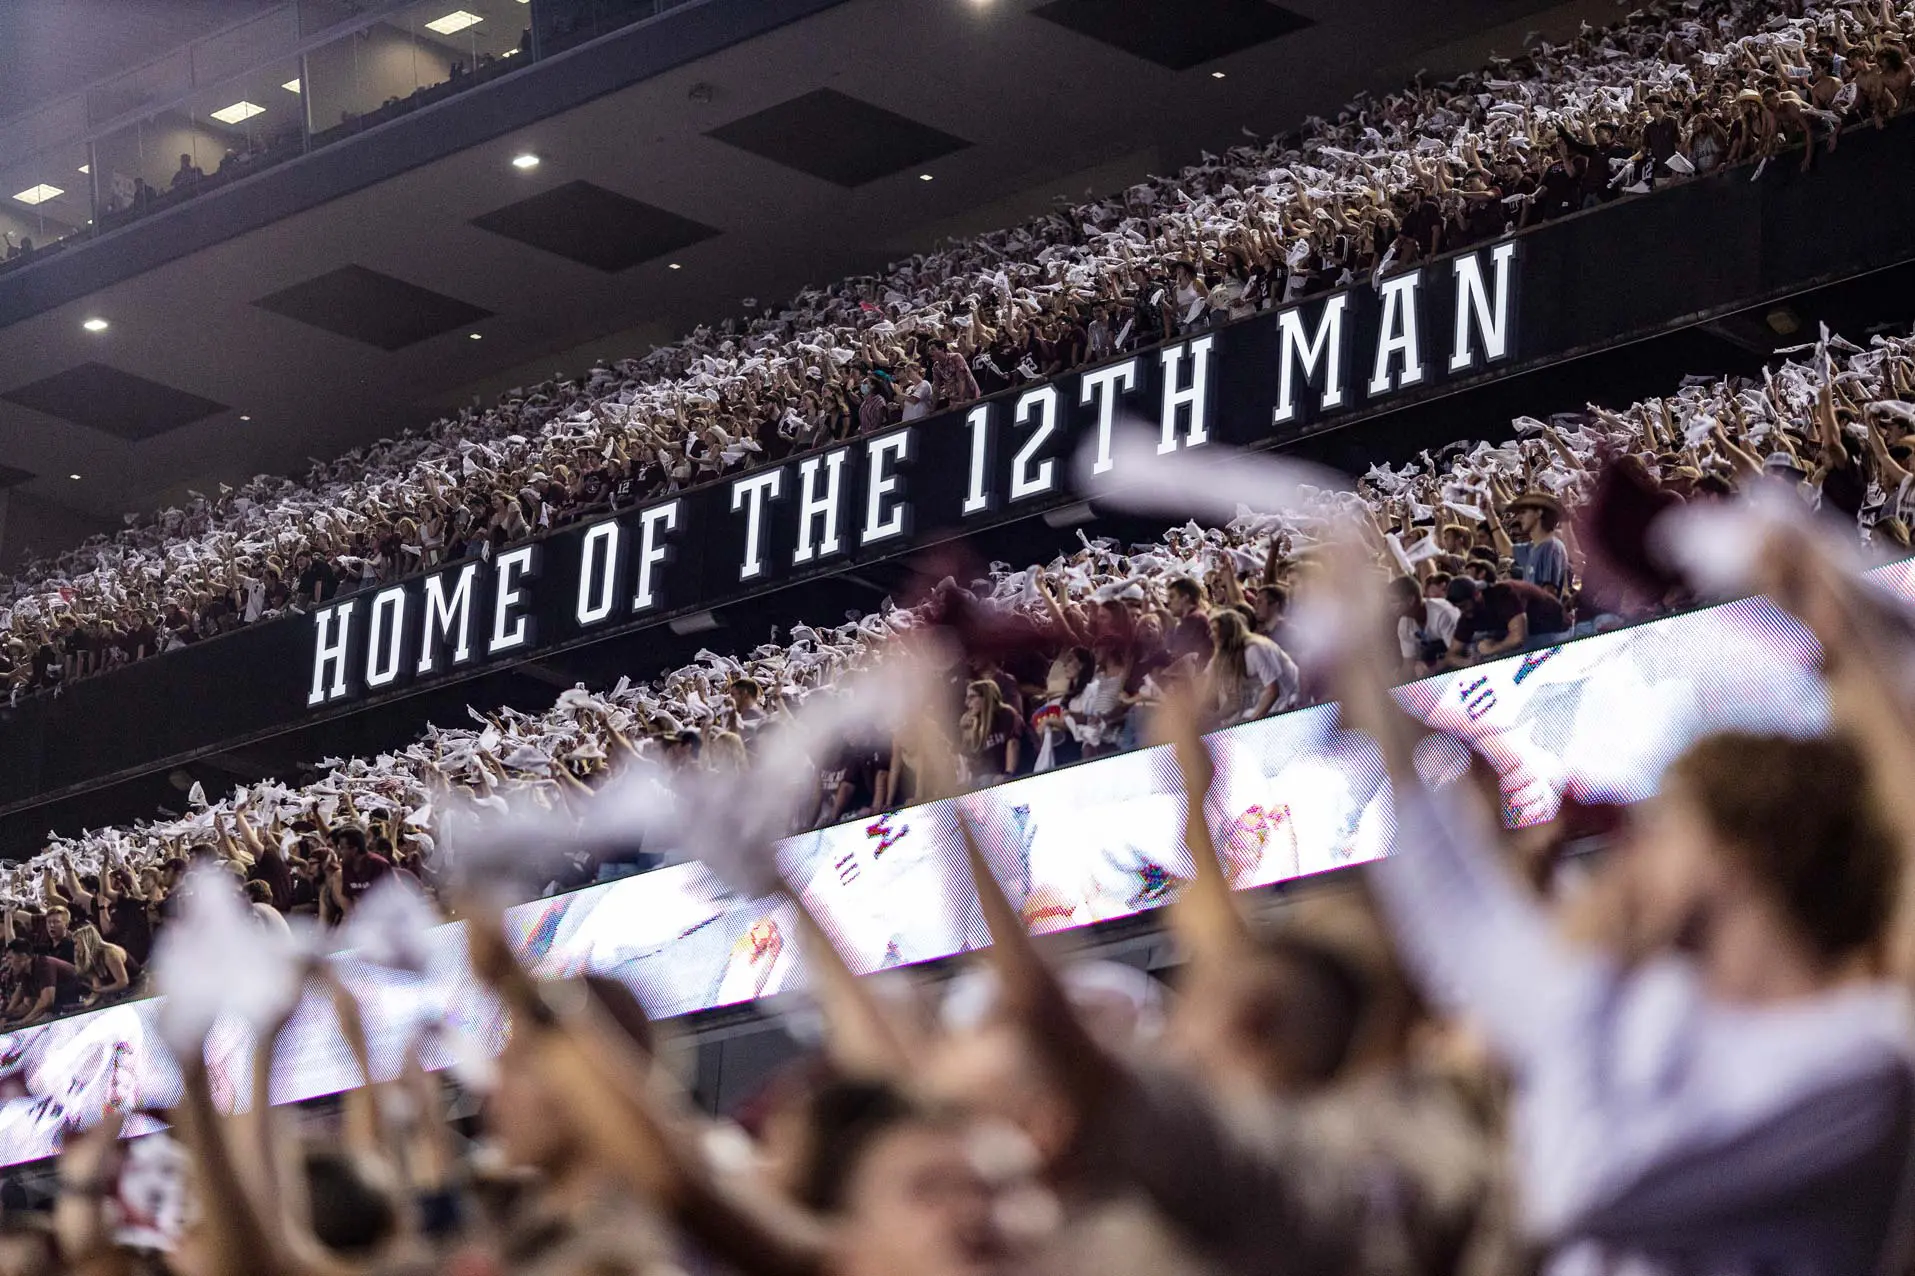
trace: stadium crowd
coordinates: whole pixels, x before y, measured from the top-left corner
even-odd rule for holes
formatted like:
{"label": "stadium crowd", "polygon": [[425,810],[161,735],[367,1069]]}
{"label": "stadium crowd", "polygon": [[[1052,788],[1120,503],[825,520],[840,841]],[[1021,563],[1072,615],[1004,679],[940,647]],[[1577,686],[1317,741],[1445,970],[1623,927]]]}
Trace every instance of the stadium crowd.
{"label": "stadium crowd", "polygon": [[41,690],[466,555],[483,555],[542,531],[824,442],[913,418],[1157,340],[1405,268],[1428,256],[1672,182],[1801,148],[1804,166],[1846,126],[1882,122],[1908,105],[1910,11],[1889,1],[1820,7],[1715,0],[1650,7],[1562,46],[1542,45],[1462,79],[1351,103],[1334,122],[1312,119],[1301,133],[1235,149],[1170,177],[902,263],[885,275],[853,279],[570,381],[553,381],[316,467],[303,482],[264,477],[129,524],[124,532],[20,569],[4,592],[5,669],[15,693]]}
{"label": "stadium crowd", "polygon": [[[1021,570],[999,563],[974,582],[940,581],[923,600],[821,631],[796,624],[788,638],[735,657],[712,652],[650,683],[565,691],[544,714],[502,709],[465,727],[433,727],[406,748],[368,758],[322,760],[313,783],[258,782],[211,801],[196,785],[185,816],[55,838],[39,857],[0,869],[1,933],[27,957],[70,965],[33,968],[29,996],[13,997],[23,978],[0,974],[7,1020],[25,1023],[144,991],[140,977],[176,886],[196,861],[230,864],[262,915],[298,913],[337,923],[380,878],[396,871],[436,887],[443,813],[471,801],[499,813],[519,803],[579,817],[605,779],[631,765],[724,780],[758,764],[760,736],[839,692],[848,674],[873,667],[899,636],[938,630],[950,639],[942,692],[961,782],[970,789],[1139,746],[1164,695],[1195,686],[1206,730],[1318,701],[1328,689],[1299,666],[1291,599],[1325,573],[1322,538],[1341,514],[1358,513],[1374,566],[1392,581],[1401,680],[1650,618],[1693,601],[1682,587],[1643,587],[1585,542],[1599,472],[1628,472],[1650,506],[1723,500],[1762,476],[1794,482],[1807,503],[1847,521],[1888,554],[1907,554],[1915,480],[1915,337],[1875,337],[1868,349],[1828,336],[1754,380],[1696,380],[1664,398],[1543,421],[1519,417],[1511,443],[1459,443],[1402,468],[1374,467],[1349,491],[1321,490],[1300,507],[1206,528],[1193,521],[1144,546],[1085,540],[1078,552]],[[778,818],[780,834],[838,823],[924,800],[924,771],[908,739],[811,750],[815,778]],[[652,867],[661,852],[631,843],[608,851],[580,849],[531,889],[550,893]],[[66,980],[43,998],[50,972]]]}
{"label": "stadium crowd", "polygon": [[[978,909],[994,944],[954,979],[895,974],[859,980],[797,893],[819,1026],[813,1044],[738,1111],[714,1117],[690,1101],[669,1038],[621,982],[592,976],[540,983],[521,966],[482,890],[457,896],[473,970],[510,1012],[511,1031],[476,1114],[447,1120],[447,1097],[416,1060],[377,1082],[360,1009],[338,981],[288,964],[280,997],[329,992],[366,1084],[346,1093],[337,1123],[296,1133],[282,1110],[224,1113],[204,1049],[211,1015],[164,1028],[184,1081],[169,1133],[119,1143],[124,1112],[67,1139],[51,1218],[13,1211],[0,1221],[0,1259],[15,1273],[158,1271],[223,1276],[364,1272],[593,1274],[732,1271],[770,1276],[1210,1271],[1374,1276],[1607,1271],[1828,1276],[1901,1271],[1915,1223],[1915,1064],[1904,860],[1915,843],[1915,815],[1896,781],[1915,752],[1906,617],[1852,575],[1852,552],[1797,513],[1750,520],[1749,577],[1823,641],[1831,696],[1856,709],[1834,736],[1704,735],[1672,764],[1658,796],[1602,856],[1570,863],[1561,827],[1519,848],[1496,820],[1497,777],[1397,706],[1393,609],[1362,538],[1332,537],[1316,601],[1342,638],[1315,669],[1392,778],[1395,841],[1387,861],[1284,902],[1234,893],[1198,701],[1173,696],[1155,720],[1184,777],[1183,877],[1167,918],[1181,958],[1174,993],[1136,968],[1040,951],[967,825],[961,835],[975,893],[951,893],[967,927]],[[267,1086],[286,1013],[253,989],[252,1093]],[[223,986],[184,945],[157,958],[170,988]],[[187,879],[191,892],[236,891],[215,872]],[[262,966],[273,943],[261,930],[248,942]]]}

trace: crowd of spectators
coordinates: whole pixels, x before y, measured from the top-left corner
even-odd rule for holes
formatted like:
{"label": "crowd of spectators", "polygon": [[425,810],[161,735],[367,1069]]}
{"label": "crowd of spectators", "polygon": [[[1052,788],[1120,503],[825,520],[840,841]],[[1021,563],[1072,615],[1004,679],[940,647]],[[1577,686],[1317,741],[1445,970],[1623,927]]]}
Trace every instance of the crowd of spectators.
{"label": "crowd of spectators", "polygon": [[804,292],[785,306],[706,329],[645,356],[509,394],[496,406],[356,450],[297,481],[263,477],[165,511],[14,574],[0,616],[15,691],[42,690],[373,584],[381,584],[801,449],[932,412],[1160,339],[1407,267],[1431,255],[1672,182],[1769,157],[1799,144],[1805,165],[1845,127],[1882,122],[1908,104],[1907,12],[1886,1],[1809,9],[1739,0],[1652,6],[1561,46],[1541,45],[1461,79],[1353,102],[1333,121],[1311,120],[1302,132],[1234,149],[1173,176],[895,265],[889,273]]}
{"label": "crowd of spectators", "polygon": [[[1002,885],[967,824],[955,849],[975,889],[950,889],[951,925],[990,936],[969,970],[858,974],[821,907],[797,892],[810,1000],[785,1066],[720,1111],[693,1100],[674,1043],[627,984],[594,973],[541,983],[521,962],[484,890],[455,896],[473,972],[510,1015],[497,1061],[467,1060],[454,1096],[420,1066],[444,1026],[381,1021],[326,972],[310,974],[261,930],[203,948],[163,946],[155,978],[202,1011],[161,1020],[182,1081],[166,1133],[121,1110],[66,1140],[51,1211],[0,1216],[0,1253],[20,1276],[136,1271],[251,1276],[354,1272],[606,1276],[718,1271],[750,1276],[1010,1276],[1014,1273],[1290,1272],[1302,1276],[1442,1276],[1598,1272],[1842,1275],[1901,1270],[1915,1140],[1915,1042],[1906,882],[1915,813],[1893,780],[1915,750],[1907,620],[1850,574],[1849,553],[1800,520],[1777,519],[1750,557],[1752,578],[1825,643],[1830,698],[1859,708],[1835,735],[1705,734],[1673,762],[1656,801],[1586,855],[1576,814],[1521,833],[1499,829],[1497,777],[1459,742],[1404,714],[1391,694],[1387,606],[1374,578],[1357,570],[1325,582],[1346,639],[1318,670],[1392,782],[1389,859],[1279,897],[1233,890],[1253,867],[1226,821],[1213,825],[1216,775],[1189,698],[1167,701],[1156,726],[1174,750],[1190,817],[1163,852],[1180,873],[1164,917],[1178,957],[1174,990],[1137,967],[1041,949],[1026,931],[1024,887]],[[364,1083],[341,1096],[339,1119],[297,1126],[281,1108],[225,1116],[270,1083],[295,996],[328,999]],[[282,971],[274,987],[222,998],[213,956]],[[215,1009],[254,1025],[250,1056],[208,1042]],[[195,919],[224,890],[217,872],[189,876]],[[1373,546],[1337,536],[1325,557],[1366,562]],[[373,1035],[399,1041],[403,1066],[375,1063]],[[51,960],[10,951],[9,966]]]}
{"label": "crowd of spectators", "polygon": [[[370,758],[324,759],[310,784],[256,783],[211,800],[195,786],[183,815],[55,839],[38,858],[0,869],[0,908],[14,909],[8,937],[36,944],[36,958],[84,921],[140,970],[172,888],[195,860],[225,863],[246,878],[262,909],[340,920],[377,877],[399,870],[433,887],[443,813],[468,801],[502,810],[514,802],[577,813],[603,781],[630,763],[722,777],[754,766],[762,734],[878,661],[898,636],[937,627],[955,639],[941,715],[970,788],[1140,746],[1165,695],[1194,694],[1206,729],[1252,720],[1321,699],[1327,689],[1295,659],[1291,599],[1322,579],[1321,541],[1334,518],[1356,511],[1396,612],[1400,678],[1415,677],[1653,617],[1691,601],[1679,587],[1653,593],[1619,582],[1577,532],[1601,472],[1629,471],[1660,502],[1721,500],[1763,475],[1795,482],[1806,499],[1891,554],[1909,553],[1910,502],[1915,500],[1915,337],[1877,336],[1866,349],[1832,336],[1769,368],[1761,380],[1693,380],[1668,397],[1541,420],[1518,418],[1511,443],[1459,443],[1400,468],[1375,466],[1348,491],[1317,493],[1310,505],[1270,515],[1247,510],[1221,528],[1189,523],[1146,545],[1087,539],[1075,553],[1021,569],[998,563],[976,581],[944,580],[922,600],[822,630],[795,624],[785,639],[736,656],[712,652],[649,683],[567,691],[543,714],[502,709]],[[816,784],[788,816],[792,833],[922,801],[924,769],[903,740],[890,748],[860,744],[810,758]],[[652,866],[657,855],[580,853],[553,868],[543,890],[567,889]],[[67,992],[105,997],[138,991],[115,976]],[[66,910],[59,936],[48,934],[55,910]]]}

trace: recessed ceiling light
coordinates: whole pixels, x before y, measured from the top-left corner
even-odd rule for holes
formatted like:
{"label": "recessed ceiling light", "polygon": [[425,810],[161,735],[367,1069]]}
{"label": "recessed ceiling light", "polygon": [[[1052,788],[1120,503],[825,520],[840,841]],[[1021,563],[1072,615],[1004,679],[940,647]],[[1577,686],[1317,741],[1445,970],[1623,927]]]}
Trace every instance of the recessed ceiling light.
{"label": "recessed ceiling light", "polygon": [[668,269],[676,271],[682,269],[681,263],[668,263]]}
{"label": "recessed ceiling light", "polygon": [[109,322],[102,318],[96,317],[91,317],[83,321],[83,327],[86,331],[98,333],[109,329]]}
{"label": "recessed ceiling light", "polygon": [[474,340],[482,340],[482,334],[478,332],[472,332],[468,334],[469,339]]}
{"label": "recessed ceiling light", "polygon": [[77,481],[81,480],[82,476],[78,473],[73,473],[69,475],[70,480]]}
{"label": "recessed ceiling light", "polygon": [[241,414],[239,418],[240,422],[250,422],[253,418],[248,414]]}
{"label": "recessed ceiling light", "polygon": [[84,165],[84,164],[78,167],[78,173],[85,175],[90,174],[90,165]]}
{"label": "recessed ceiling light", "polygon": [[529,170],[537,167],[541,162],[540,156],[528,152],[515,155],[511,161],[513,167],[523,170]]}
{"label": "recessed ceiling light", "polygon": [[424,25],[427,29],[443,35],[451,35],[484,21],[481,17],[464,10],[456,10]]}
{"label": "recessed ceiling light", "polygon": [[919,181],[928,182],[934,180],[934,175],[927,173],[923,173],[919,174]]}
{"label": "recessed ceiling light", "polygon": [[59,196],[65,193],[63,189],[45,183],[41,183],[15,194],[15,199],[30,206],[39,204]]}
{"label": "recessed ceiling light", "polygon": [[1220,80],[1226,78],[1226,73],[1221,71],[1215,71],[1211,73],[1211,78]]}
{"label": "recessed ceiling light", "polygon": [[280,86],[283,90],[297,94],[302,92],[301,79],[295,78],[284,83]]}
{"label": "recessed ceiling light", "polygon": [[210,112],[211,118],[227,124],[236,124],[265,112],[264,108],[245,100],[242,100],[223,108]]}

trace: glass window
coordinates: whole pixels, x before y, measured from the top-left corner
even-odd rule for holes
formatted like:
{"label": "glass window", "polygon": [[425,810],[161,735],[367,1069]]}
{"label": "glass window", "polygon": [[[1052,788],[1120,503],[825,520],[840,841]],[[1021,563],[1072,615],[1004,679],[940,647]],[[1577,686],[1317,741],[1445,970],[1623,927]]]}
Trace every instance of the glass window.
{"label": "glass window", "polygon": [[142,119],[101,139],[94,150],[100,167],[101,224],[111,226],[181,202],[304,151],[304,99],[297,63],[286,59],[195,92],[185,103]]}
{"label": "glass window", "polygon": [[530,54],[530,7],[516,0],[428,0],[405,7],[313,50],[307,57],[315,144],[330,141],[407,113],[500,74]]}
{"label": "glass window", "polygon": [[88,234],[91,226],[91,176],[84,145],[75,143],[51,147],[0,166],[0,271],[14,268]]}

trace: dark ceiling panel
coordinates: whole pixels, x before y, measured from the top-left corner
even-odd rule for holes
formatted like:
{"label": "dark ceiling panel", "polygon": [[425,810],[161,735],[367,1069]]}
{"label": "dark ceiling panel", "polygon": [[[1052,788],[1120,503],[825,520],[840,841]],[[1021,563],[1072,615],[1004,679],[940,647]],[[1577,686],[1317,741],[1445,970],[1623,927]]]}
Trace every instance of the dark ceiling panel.
{"label": "dark ceiling panel", "polygon": [[1311,19],[1265,0],[1178,0],[1175,4],[1154,0],[1054,0],[1031,11],[1034,15],[1172,70],[1184,71],[1313,25]]}
{"label": "dark ceiling panel", "polygon": [[606,272],[618,272],[718,235],[719,230],[580,179],[473,218],[472,225]]}
{"label": "dark ceiling panel", "polygon": [[490,317],[493,312],[361,266],[348,265],[257,300],[252,304],[298,321],[390,352]]}
{"label": "dark ceiling panel", "polygon": [[228,409],[224,404],[96,362],[86,362],[46,378],[0,393],[0,397],[15,404],[133,441],[151,438]]}
{"label": "dark ceiling panel", "polygon": [[971,143],[922,123],[830,89],[819,89],[712,130],[708,136],[776,162],[850,189],[968,147]]}

